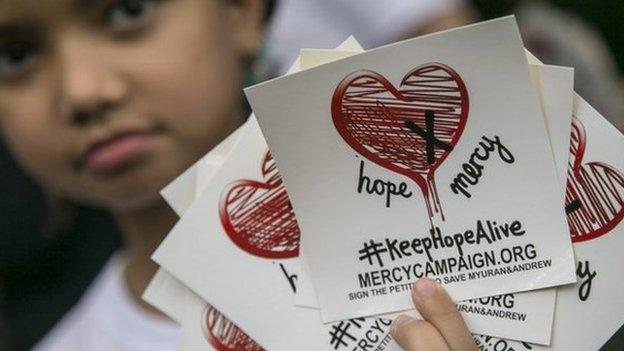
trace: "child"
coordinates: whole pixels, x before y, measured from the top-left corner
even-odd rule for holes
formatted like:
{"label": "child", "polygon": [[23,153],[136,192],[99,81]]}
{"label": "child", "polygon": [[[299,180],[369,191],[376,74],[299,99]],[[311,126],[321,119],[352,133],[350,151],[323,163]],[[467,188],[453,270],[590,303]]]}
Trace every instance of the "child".
{"label": "child", "polygon": [[7,143],[23,167],[54,197],[105,208],[114,216],[124,236],[124,250],[113,257],[80,301],[37,346],[35,350],[178,350],[178,328],[139,299],[157,267],[149,257],[177,219],[159,196],[160,189],[245,121],[240,93],[246,70],[260,47],[266,3],[261,0],[0,0],[0,128]]}
{"label": "child", "polygon": [[0,126],[5,140],[21,164],[52,196],[105,208],[112,213],[124,234],[125,250],[112,259],[81,300],[36,348],[42,350],[177,350],[177,329],[163,318],[147,313],[150,309],[139,297],[156,269],[149,256],[177,219],[159,196],[158,191],[242,123],[245,118],[241,101],[242,84],[246,72],[261,43],[266,0],[0,0]]}

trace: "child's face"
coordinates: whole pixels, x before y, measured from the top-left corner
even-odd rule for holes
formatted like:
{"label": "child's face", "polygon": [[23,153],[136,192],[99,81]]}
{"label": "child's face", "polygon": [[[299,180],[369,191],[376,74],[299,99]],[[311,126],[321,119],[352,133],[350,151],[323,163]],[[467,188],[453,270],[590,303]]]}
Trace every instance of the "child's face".
{"label": "child's face", "polygon": [[261,37],[262,2],[258,0],[241,0],[228,2],[224,0],[0,0],[0,128],[6,141],[23,166],[49,190],[58,195],[106,207],[114,211],[127,211],[149,206],[158,199],[158,190],[223,138],[243,120],[240,113],[242,70],[242,57],[254,55]]}

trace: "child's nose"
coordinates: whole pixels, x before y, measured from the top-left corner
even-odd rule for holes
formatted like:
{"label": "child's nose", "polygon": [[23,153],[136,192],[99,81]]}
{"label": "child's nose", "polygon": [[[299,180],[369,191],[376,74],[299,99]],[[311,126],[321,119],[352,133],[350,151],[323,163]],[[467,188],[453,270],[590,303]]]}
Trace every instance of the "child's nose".
{"label": "child's nose", "polygon": [[97,42],[88,38],[73,38],[65,40],[59,51],[60,73],[59,80],[60,96],[62,115],[71,122],[77,124],[83,124],[94,117],[101,118],[103,113],[123,101],[128,93],[122,74],[116,71],[113,58],[100,48]]}

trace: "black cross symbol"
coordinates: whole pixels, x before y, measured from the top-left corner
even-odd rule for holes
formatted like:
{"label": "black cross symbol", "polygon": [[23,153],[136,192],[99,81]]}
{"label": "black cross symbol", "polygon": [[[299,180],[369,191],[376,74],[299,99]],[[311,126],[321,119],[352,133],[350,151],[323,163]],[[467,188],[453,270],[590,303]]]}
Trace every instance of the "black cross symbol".
{"label": "black cross symbol", "polygon": [[565,209],[566,215],[568,215],[580,208],[582,204],[580,200],[578,199],[576,199],[572,201],[567,205],[566,204]]}
{"label": "black cross symbol", "polygon": [[434,112],[431,110],[425,110],[425,118],[426,130],[424,130],[417,125],[413,122],[409,120],[405,122],[405,126],[412,131],[426,140],[426,144],[427,162],[431,164],[435,163],[435,156],[434,147],[436,146],[446,151],[452,151],[452,146],[436,138],[434,132]]}

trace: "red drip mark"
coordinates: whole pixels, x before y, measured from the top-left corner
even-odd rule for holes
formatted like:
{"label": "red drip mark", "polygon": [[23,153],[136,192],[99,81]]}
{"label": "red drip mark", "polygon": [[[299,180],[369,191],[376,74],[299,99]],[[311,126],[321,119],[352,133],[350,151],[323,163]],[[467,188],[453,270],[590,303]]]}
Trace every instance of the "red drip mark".
{"label": "red drip mark", "polygon": [[438,63],[429,63],[416,68],[405,75],[398,90],[380,74],[367,70],[362,70],[352,73],[342,80],[335,90],[332,101],[332,119],[337,130],[342,137],[354,150],[373,162],[387,169],[409,177],[419,186],[423,194],[431,224],[435,213],[439,213],[444,221],[444,217],[434,178],[435,170],[441,165],[457,143],[464,129],[468,116],[469,105],[467,89],[459,75],[448,66]]}
{"label": "red drip mark", "polygon": [[586,143],[586,136],[584,127],[578,119],[573,118],[570,150],[570,157],[565,201],[567,217],[573,243],[591,240],[607,233],[621,222],[624,217],[624,176],[618,170],[607,164],[599,162],[590,162],[583,164],[583,160]]}
{"label": "red drip mark", "polygon": [[202,318],[202,329],[207,340],[217,351],[263,351],[265,350],[215,308],[209,305],[207,305]]}
{"label": "red drip mark", "polygon": [[219,207],[221,223],[226,233],[235,244],[248,253],[264,258],[277,259],[297,257],[299,247],[300,233],[291,204],[272,156],[267,150],[262,163],[261,170],[266,182],[260,182],[252,180],[238,180],[229,184],[222,193]]}

